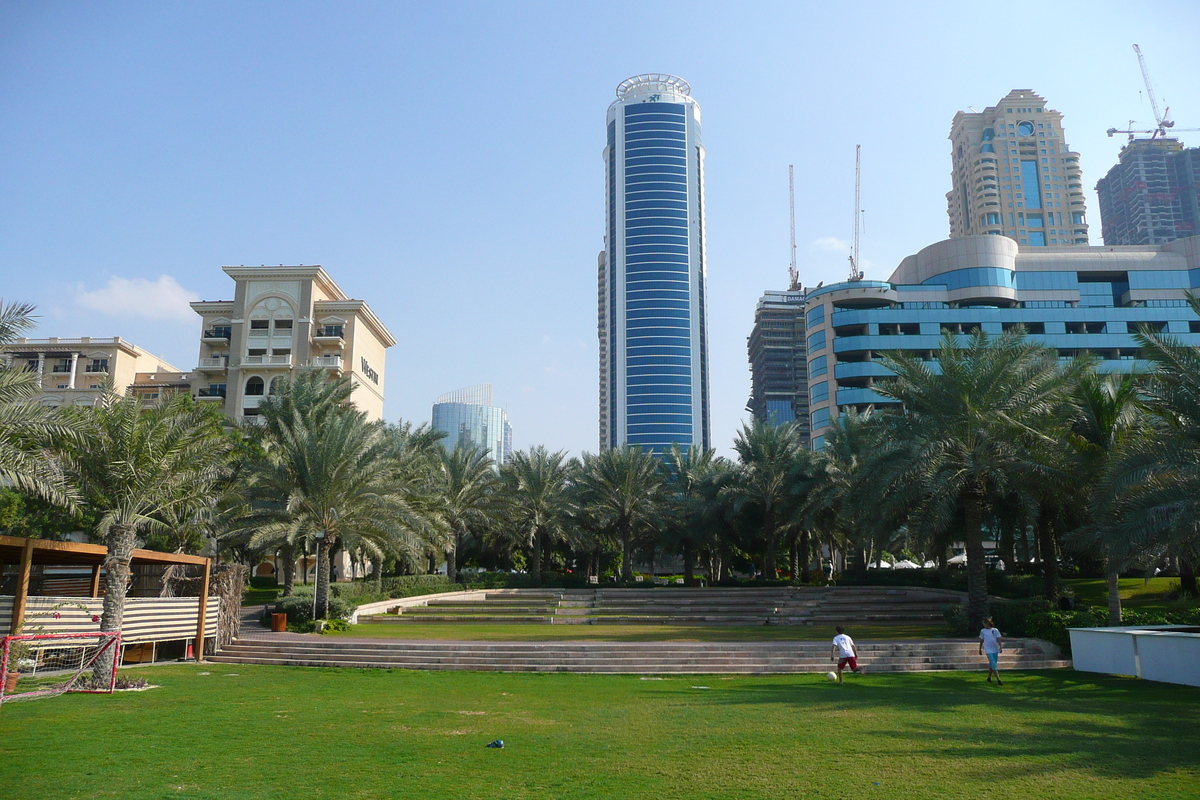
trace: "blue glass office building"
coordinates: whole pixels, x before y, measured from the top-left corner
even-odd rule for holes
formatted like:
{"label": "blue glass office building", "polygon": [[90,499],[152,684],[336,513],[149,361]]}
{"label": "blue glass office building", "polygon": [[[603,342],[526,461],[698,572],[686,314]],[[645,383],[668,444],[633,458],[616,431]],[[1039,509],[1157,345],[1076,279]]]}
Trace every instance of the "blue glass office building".
{"label": "blue glass office building", "polygon": [[700,132],[701,114],[686,82],[672,75],[638,75],[621,83],[607,115],[607,143],[604,150],[607,221],[604,251],[599,262],[600,410],[601,449],[636,443],[658,454],[673,444],[710,446],[705,294],[703,151]]}
{"label": "blue glass office building", "polygon": [[1150,365],[1139,360],[1135,333],[1142,325],[1170,334],[1186,344],[1200,345],[1200,321],[1185,302],[1185,290],[1200,291],[1200,236],[1159,245],[1121,246],[1023,246],[1007,236],[983,235],[948,239],[904,259],[888,281],[867,280],[844,282],[808,291],[805,302],[810,416],[813,449],[820,449],[830,425],[847,409],[863,410],[893,402],[874,391],[874,384],[893,375],[879,360],[889,351],[909,351],[928,361],[933,369],[943,331],[966,334],[977,328],[995,335],[1021,324],[1033,340],[1056,349],[1062,359],[1089,353],[1099,358],[1103,372],[1147,371]]}

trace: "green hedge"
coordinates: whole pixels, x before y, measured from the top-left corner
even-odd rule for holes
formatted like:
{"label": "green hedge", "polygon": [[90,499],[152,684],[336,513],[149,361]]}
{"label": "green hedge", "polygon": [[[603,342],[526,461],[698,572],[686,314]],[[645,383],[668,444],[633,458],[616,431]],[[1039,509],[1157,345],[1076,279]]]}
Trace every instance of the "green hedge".
{"label": "green hedge", "polygon": [[[1064,652],[1070,653],[1070,641],[1069,628],[1108,627],[1108,614],[1106,609],[1085,608],[1073,611],[1042,611],[1029,614],[1026,620],[1026,635],[1047,640],[1063,648]],[[1191,609],[1186,611],[1172,612],[1159,612],[1123,611],[1121,626],[1175,625],[1200,625],[1200,609]]]}
{"label": "green hedge", "polygon": [[[967,591],[967,575],[965,569],[952,569],[944,573],[932,568],[902,570],[870,569],[865,576],[857,573],[846,572],[836,575],[836,583],[840,586],[877,586],[900,587],[909,586]],[[992,570],[987,573],[988,593],[995,596],[1017,599],[1031,598],[1043,594],[1044,584],[1042,576]],[[824,576],[814,573],[813,583],[824,583]]]}
{"label": "green hedge", "polygon": [[[1048,602],[1039,598],[1031,601],[1018,601],[994,602],[989,605],[986,612],[993,620],[996,626],[1004,636],[1015,637],[1034,635],[1028,632],[1027,623],[1030,614],[1036,611],[1048,611],[1050,607]],[[952,636],[961,637],[973,637],[978,635],[978,628],[968,624],[967,605],[963,603],[954,603],[944,607],[943,612]]]}
{"label": "green hedge", "polygon": [[[312,622],[313,595],[311,587],[297,587],[296,594],[281,598],[274,604],[274,613],[283,613],[287,615],[289,625],[299,625]],[[358,604],[349,602],[332,595],[329,602],[329,617],[345,620],[349,618]],[[269,620],[269,615],[272,611],[272,606],[267,606],[264,616]]]}

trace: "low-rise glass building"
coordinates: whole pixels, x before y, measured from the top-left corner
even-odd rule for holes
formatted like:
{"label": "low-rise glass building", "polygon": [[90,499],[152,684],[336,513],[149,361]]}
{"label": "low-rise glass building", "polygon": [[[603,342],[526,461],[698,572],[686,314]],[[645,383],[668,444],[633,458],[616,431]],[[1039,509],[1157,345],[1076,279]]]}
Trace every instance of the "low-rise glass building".
{"label": "low-rise glass building", "polygon": [[1062,359],[1089,353],[1100,357],[1102,371],[1127,371],[1148,366],[1139,360],[1135,334],[1141,325],[1170,334],[1189,344],[1200,345],[1200,319],[1189,309],[1184,292],[1200,289],[1200,236],[1153,246],[1026,247],[1005,236],[983,235],[943,240],[905,258],[887,281],[848,281],[808,290],[805,305],[810,416],[813,449],[822,449],[826,431],[846,408],[862,410],[893,402],[873,390],[876,382],[894,375],[879,361],[886,352],[907,351],[935,364],[940,339],[944,331],[965,335],[978,328],[989,334],[999,334],[1021,324],[1033,340],[1056,349]]}

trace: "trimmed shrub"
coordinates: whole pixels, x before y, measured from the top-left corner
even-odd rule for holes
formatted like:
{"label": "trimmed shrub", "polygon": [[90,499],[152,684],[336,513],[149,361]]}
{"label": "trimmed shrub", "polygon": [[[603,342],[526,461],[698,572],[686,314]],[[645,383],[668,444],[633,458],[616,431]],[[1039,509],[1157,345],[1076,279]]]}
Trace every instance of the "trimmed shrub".
{"label": "trimmed shrub", "polygon": [[[287,615],[289,626],[312,622],[313,593],[311,587],[297,587],[296,594],[289,597],[280,598],[275,605],[275,613],[283,613]],[[329,602],[329,617],[345,620],[353,613],[357,605],[332,595]],[[271,612],[268,606],[267,613]]]}
{"label": "trimmed shrub", "polygon": [[414,575],[406,576],[383,577],[382,582],[382,588],[387,598],[400,598],[460,590],[462,585],[452,582],[446,575]]}

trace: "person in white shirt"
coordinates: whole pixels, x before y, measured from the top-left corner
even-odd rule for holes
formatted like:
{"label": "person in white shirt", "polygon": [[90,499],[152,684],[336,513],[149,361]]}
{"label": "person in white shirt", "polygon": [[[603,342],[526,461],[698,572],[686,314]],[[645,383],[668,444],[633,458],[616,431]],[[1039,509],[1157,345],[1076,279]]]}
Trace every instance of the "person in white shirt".
{"label": "person in white shirt", "polygon": [[845,634],[843,626],[838,625],[836,629],[837,634],[833,639],[831,651],[831,661],[838,661],[838,682],[842,683],[842,671],[848,664],[854,673],[865,675],[865,667],[860,667],[857,662],[857,651],[856,646],[851,637]]}
{"label": "person in white shirt", "polygon": [[979,654],[987,657],[989,664],[989,670],[987,680],[990,684],[994,673],[998,685],[1003,685],[998,672],[998,658],[1002,650],[1001,640],[1003,635],[994,625],[992,618],[988,618],[984,620],[984,626],[979,635]]}

